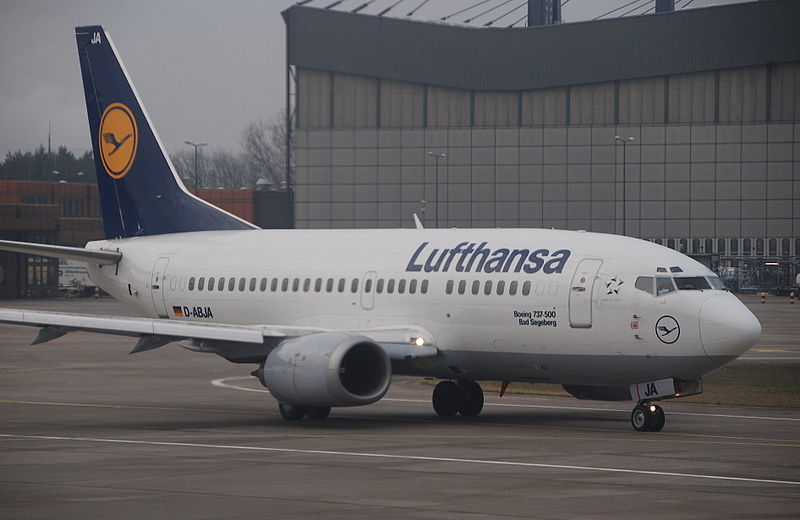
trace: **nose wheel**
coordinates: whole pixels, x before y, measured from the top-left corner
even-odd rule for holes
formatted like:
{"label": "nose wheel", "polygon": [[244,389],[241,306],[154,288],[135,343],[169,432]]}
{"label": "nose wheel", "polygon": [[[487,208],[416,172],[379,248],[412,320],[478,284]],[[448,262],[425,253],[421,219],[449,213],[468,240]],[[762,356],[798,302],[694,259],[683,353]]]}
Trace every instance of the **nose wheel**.
{"label": "nose wheel", "polygon": [[661,431],[665,423],[665,414],[663,410],[659,405],[651,403],[641,402],[633,408],[631,415],[631,421],[632,425],[636,431],[645,432],[656,432]]}
{"label": "nose wheel", "polygon": [[434,409],[439,416],[454,416],[457,414],[464,416],[476,416],[481,413],[484,402],[484,397],[483,392],[479,384],[473,381],[461,380],[456,382],[452,381],[442,381],[435,387],[432,398],[433,405]]}

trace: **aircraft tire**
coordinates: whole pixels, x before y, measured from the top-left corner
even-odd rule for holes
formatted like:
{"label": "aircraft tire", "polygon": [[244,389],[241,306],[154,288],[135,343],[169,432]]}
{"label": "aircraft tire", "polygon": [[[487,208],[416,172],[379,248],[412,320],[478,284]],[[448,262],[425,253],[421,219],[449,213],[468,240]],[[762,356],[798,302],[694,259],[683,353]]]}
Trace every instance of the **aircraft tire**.
{"label": "aircraft tire", "polygon": [[459,381],[457,386],[462,394],[462,401],[459,411],[462,416],[474,417],[481,413],[484,403],[484,395],[482,389],[479,384],[473,381]]}
{"label": "aircraft tire", "polygon": [[649,411],[645,405],[639,404],[632,409],[631,416],[631,423],[636,431],[644,432],[651,431],[656,419],[656,414]]}
{"label": "aircraft tire", "polygon": [[434,409],[439,416],[448,417],[456,415],[461,407],[461,391],[453,381],[443,381],[437,384],[433,392],[432,400]]}
{"label": "aircraft tire", "polygon": [[306,412],[306,415],[310,420],[319,421],[325,420],[329,415],[332,407],[309,407]]}
{"label": "aircraft tire", "polygon": [[654,405],[656,410],[652,412],[655,416],[653,424],[650,431],[655,432],[661,431],[665,424],[665,414],[662,408],[658,405]]}
{"label": "aircraft tire", "polygon": [[302,419],[306,415],[307,409],[306,407],[285,404],[283,403],[279,403],[279,411],[282,418],[289,421],[297,421]]}

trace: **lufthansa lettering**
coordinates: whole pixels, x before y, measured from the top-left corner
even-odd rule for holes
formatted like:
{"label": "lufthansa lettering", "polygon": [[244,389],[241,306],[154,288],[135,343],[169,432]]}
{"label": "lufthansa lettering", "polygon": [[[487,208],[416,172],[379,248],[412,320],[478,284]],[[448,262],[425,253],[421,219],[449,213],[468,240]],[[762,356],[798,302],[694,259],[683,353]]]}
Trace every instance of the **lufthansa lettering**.
{"label": "lufthansa lettering", "polygon": [[530,274],[541,272],[546,274],[561,273],[571,254],[571,250],[561,249],[552,252],[548,249],[518,249],[500,248],[494,249],[487,247],[487,242],[475,243],[462,242],[450,248],[429,248],[429,242],[423,242],[413,254],[406,268],[406,272],[447,272],[451,271],[468,273],[475,272],[493,273],[522,272]]}

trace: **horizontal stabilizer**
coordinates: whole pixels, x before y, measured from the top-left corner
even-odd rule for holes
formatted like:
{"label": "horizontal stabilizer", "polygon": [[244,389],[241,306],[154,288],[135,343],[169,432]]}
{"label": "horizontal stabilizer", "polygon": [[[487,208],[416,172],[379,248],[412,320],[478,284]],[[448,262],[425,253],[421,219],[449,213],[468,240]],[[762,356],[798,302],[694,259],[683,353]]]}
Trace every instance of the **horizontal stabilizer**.
{"label": "horizontal stabilizer", "polygon": [[114,264],[120,261],[122,257],[122,253],[115,251],[92,250],[83,248],[23,242],[0,240],[0,250],[44,256],[54,257],[102,265]]}

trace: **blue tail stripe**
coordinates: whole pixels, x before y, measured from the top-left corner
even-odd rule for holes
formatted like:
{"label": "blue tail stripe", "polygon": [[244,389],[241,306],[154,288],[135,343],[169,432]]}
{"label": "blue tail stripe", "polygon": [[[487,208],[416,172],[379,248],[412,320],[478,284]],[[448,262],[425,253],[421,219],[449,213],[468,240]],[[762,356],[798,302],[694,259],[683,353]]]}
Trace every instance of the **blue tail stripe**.
{"label": "blue tail stripe", "polygon": [[255,226],[196,197],[186,190],[165,153],[133,86],[129,79],[110,39],[101,26],[76,27],[76,36],[83,81],[106,237],[113,238],[208,230],[232,230],[255,229]]}

